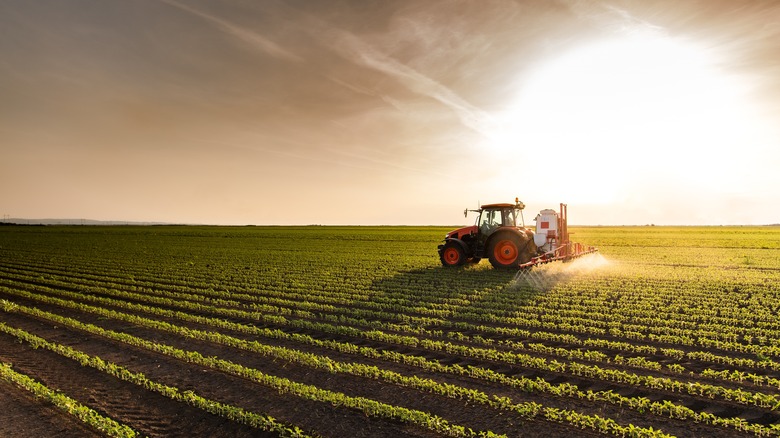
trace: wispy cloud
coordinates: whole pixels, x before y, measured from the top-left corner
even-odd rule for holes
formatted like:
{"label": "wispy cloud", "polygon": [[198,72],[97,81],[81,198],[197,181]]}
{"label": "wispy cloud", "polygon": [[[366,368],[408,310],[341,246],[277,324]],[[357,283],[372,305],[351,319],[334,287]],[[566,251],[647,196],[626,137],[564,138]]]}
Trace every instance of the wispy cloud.
{"label": "wispy cloud", "polygon": [[376,90],[349,83],[333,76],[328,76],[328,79],[337,84],[356,93],[370,96],[378,98],[399,111],[406,113],[410,112],[406,105],[401,101],[386,94],[380,93]]}
{"label": "wispy cloud", "polygon": [[[354,64],[380,72],[395,80],[411,92],[434,99],[455,113],[462,125],[487,137],[495,124],[490,114],[468,102],[454,91],[431,77],[401,61],[388,55],[378,48],[350,32],[335,26],[315,16],[303,13],[298,9],[298,23],[301,29],[340,57]],[[392,97],[372,89],[368,89],[350,84],[331,75],[328,79],[357,93],[376,96],[397,107],[397,102]]]}
{"label": "wispy cloud", "polygon": [[[191,139],[190,142],[216,145],[222,148],[229,148],[242,150],[294,160],[296,162],[306,161],[333,167],[339,167],[356,169],[373,173],[384,172],[390,167],[407,173],[443,177],[447,176],[437,172],[400,164],[388,159],[351,152],[344,151],[336,147],[324,147],[321,154],[313,153],[306,149],[310,144],[260,133],[250,133],[259,141],[252,142],[238,141]],[[263,146],[268,143],[275,144],[276,147]]]}
{"label": "wispy cloud", "polygon": [[[422,175],[434,176],[441,178],[449,177],[450,175],[445,174],[429,169],[424,169],[397,163],[393,160],[389,158],[376,157],[376,151],[372,151],[372,155],[362,154],[346,151],[336,148],[325,149],[331,154],[338,155],[348,158],[348,163],[356,163],[361,162],[370,164],[380,165],[379,169],[385,169],[389,167],[404,171],[410,173],[414,173]],[[346,161],[340,161],[339,164],[344,164]]]}
{"label": "wispy cloud", "polygon": [[342,80],[337,77],[333,76],[326,77],[333,82],[337,83],[337,84],[354,92],[360,94],[372,96],[376,96],[379,94],[375,90],[353,84]]}
{"label": "wispy cloud", "polygon": [[486,112],[468,102],[452,90],[428,76],[384,53],[347,31],[330,27],[327,31],[329,48],[344,58],[357,64],[383,73],[395,79],[410,91],[436,100],[454,112],[463,125],[481,134],[488,136],[494,123],[490,115]]}
{"label": "wispy cloud", "polygon": [[612,5],[604,5],[605,9],[612,14],[621,27],[622,30],[629,32],[641,32],[662,33],[666,31],[662,27],[654,25],[631,14],[628,10],[619,8]]}
{"label": "wispy cloud", "polygon": [[576,17],[593,23],[599,26],[621,33],[628,33],[630,34],[639,32],[660,33],[664,33],[664,29],[634,15],[626,9],[604,2],[585,2],[573,0],[564,0],[563,2]]}
{"label": "wispy cloud", "polygon": [[[332,51],[349,61],[385,74],[395,79],[406,88],[414,93],[434,99],[455,113],[462,125],[488,137],[495,123],[487,112],[469,103],[454,91],[412,67],[388,55],[351,33],[331,25],[313,16],[302,18],[302,29],[322,42]],[[268,54],[281,59],[301,62],[302,58],[265,37],[255,32],[237,25],[227,20],[180,3],[174,0],[159,0],[162,2],[202,18],[223,31]],[[333,81],[354,91],[364,94],[378,94],[373,91],[350,85],[333,77],[328,78]]]}
{"label": "wispy cloud", "polygon": [[217,28],[225,32],[242,41],[250,46],[267,54],[277,58],[295,62],[303,62],[302,58],[265,37],[251,30],[236,25],[224,19],[180,3],[173,0],[160,0],[161,2],[202,18]]}

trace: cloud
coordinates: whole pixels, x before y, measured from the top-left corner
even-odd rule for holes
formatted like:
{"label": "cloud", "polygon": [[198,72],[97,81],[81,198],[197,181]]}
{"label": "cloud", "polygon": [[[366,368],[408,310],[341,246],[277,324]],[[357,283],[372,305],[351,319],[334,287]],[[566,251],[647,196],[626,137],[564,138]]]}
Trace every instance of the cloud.
{"label": "cloud", "polygon": [[375,90],[364,87],[359,86],[342,80],[334,76],[328,76],[328,79],[336,83],[341,86],[359,94],[367,95],[376,97],[378,94]]}
{"label": "cloud", "polygon": [[173,0],[159,0],[164,3],[202,18],[217,28],[244,42],[250,46],[276,58],[294,62],[301,62],[304,60],[294,53],[287,50],[265,37],[255,32],[236,25],[226,20],[185,5],[179,3]]}
{"label": "cloud", "polygon": [[615,5],[606,3],[595,3],[572,0],[565,0],[563,2],[574,16],[601,29],[619,34],[646,34],[663,35],[667,33],[665,29],[641,18],[627,9],[619,7]]}
{"label": "cloud", "polygon": [[[359,165],[355,163],[366,163],[371,167],[364,167],[373,171],[372,165],[380,165],[376,170],[385,169],[389,167],[409,173],[437,177],[447,177],[450,176],[433,170],[420,168],[399,164],[390,159],[370,156],[365,154],[359,154],[334,148],[330,148],[326,151],[334,155],[339,155],[349,159],[348,163],[354,163],[354,167]],[[340,161],[339,164],[345,164],[345,161]]]}
{"label": "cloud", "polygon": [[[488,113],[466,101],[455,92],[432,78],[388,55],[349,32],[329,25],[319,20],[310,17],[311,26],[307,26],[310,32],[320,35],[320,41],[324,41],[329,49],[351,62],[385,74],[393,78],[406,88],[414,93],[434,99],[445,106],[456,114],[462,125],[484,135],[488,135],[494,122]],[[349,86],[331,77],[330,79],[357,92],[354,86]],[[365,90],[360,91],[369,94],[374,94]],[[328,35],[323,39],[321,35]]]}
{"label": "cloud", "polygon": [[[302,24],[301,29],[323,43],[332,51],[348,61],[385,74],[393,78],[406,88],[414,93],[434,99],[455,113],[462,125],[485,136],[489,136],[495,124],[490,114],[471,104],[451,89],[432,78],[388,55],[349,32],[331,25],[313,16],[301,17]],[[303,62],[302,58],[272,41],[257,33],[234,24],[227,20],[179,3],[174,0],[159,0],[162,2],[202,18],[221,30],[250,45],[274,57],[296,62]],[[391,103],[374,90],[363,89],[329,75],[328,79],[356,92],[369,95],[379,96]]]}

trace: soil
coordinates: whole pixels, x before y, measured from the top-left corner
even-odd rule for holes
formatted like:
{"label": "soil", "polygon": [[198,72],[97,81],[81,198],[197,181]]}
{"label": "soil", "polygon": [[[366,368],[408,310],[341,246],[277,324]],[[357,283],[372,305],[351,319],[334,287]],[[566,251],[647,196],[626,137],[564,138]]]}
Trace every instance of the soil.
{"label": "soil", "polygon": [[95,438],[103,436],[91,429],[75,418],[65,415],[54,406],[34,397],[30,392],[20,390],[16,386],[4,381],[0,381],[0,437],[11,438],[38,437],[54,436],[63,437]]}
{"label": "soil", "polygon": [[[145,375],[151,380],[185,390],[192,390],[204,397],[269,415],[316,435],[327,437],[430,437],[438,435],[426,429],[394,420],[371,417],[357,410],[306,399],[277,391],[235,376],[177,360],[173,358],[23,314],[2,312],[0,321],[54,342],[63,344]],[[205,356],[215,356],[280,377],[357,397],[366,397],[385,403],[433,413],[452,423],[476,430],[488,430],[510,436],[539,437],[597,436],[595,432],[543,420],[528,420],[508,412],[365,378],[330,373],[220,345],[191,339],[17,296],[0,290],[0,298],[182,349],[199,352]],[[35,349],[6,334],[0,334],[0,361],[13,364],[13,368],[150,437],[254,437],[277,436],[208,413],[87,367],[42,348]],[[638,412],[612,404],[526,392],[467,377],[427,373],[419,368],[346,354],[290,342],[256,338],[223,330],[228,335],[328,356],[335,360],[376,365],[389,370],[482,391],[490,395],[507,396],[516,402],[533,401],[547,406],[615,419],[624,424],[660,429],[673,435],[691,437],[730,437],[738,435],[738,431]],[[450,364],[473,365],[492,369],[509,376],[539,377],[551,382],[576,384],[582,389],[611,390],[622,395],[670,401],[724,417],[738,416],[760,424],[771,424],[778,421],[778,415],[771,411],[730,402],[526,368],[410,347],[403,347],[363,339],[296,330],[314,336],[416,355]],[[101,435],[74,419],[8,383],[0,382],[0,436],[18,438],[49,436],[93,437]],[[175,320],[168,320],[188,328],[218,331],[214,328]],[[233,319],[237,323],[253,324],[257,321]],[[9,278],[0,274],[0,284]]]}

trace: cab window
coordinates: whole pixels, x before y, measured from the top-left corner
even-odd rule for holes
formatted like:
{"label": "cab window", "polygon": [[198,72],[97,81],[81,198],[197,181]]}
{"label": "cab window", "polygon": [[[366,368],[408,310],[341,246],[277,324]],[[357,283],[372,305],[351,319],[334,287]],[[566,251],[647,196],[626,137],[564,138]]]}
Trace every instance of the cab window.
{"label": "cab window", "polygon": [[480,216],[479,224],[478,224],[481,232],[487,234],[491,232],[496,228],[502,225],[502,221],[501,212],[496,210],[483,210]]}
{"label": "cab window", "polygon": [[512,209],[506,209],[502,211],[503,215],[503,225],[506,226],[512,226],[512,227],[516,226],[516,222],[515,211]]}

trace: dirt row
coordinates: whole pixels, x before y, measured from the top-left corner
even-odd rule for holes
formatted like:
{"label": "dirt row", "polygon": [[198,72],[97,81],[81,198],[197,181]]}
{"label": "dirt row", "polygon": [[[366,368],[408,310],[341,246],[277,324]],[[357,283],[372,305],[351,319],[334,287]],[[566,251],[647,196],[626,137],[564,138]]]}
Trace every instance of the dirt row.
{"label": "dirt row", "polygon": [[[182,390],[194,390],[202,396],[261,412],[267,412],[276,418],[292,423],[323,436],[342,436],[349,434],[356,436],[431,436],[431,432],[394,421],[370,418],[359,412],[284,395],[245,380],[144,350],[65,328],[19,314],[12,314],[7,317],[9,325],[24,329],[47,339],[70,346],[121,365],[161,383],[178,386]],[[131,326],[103,321],[103,325],[139,336],[143,335],[158,342],[201,353],[207,356],[216,355],[223,359],[257,369],[262,372],[353,396],[367,397],[389,404],[427,411],[441,416],[449,421],[479,430],[489,430],[514,436],[564,436],[573,433],[571,429],[558,424],[542,422],[541,428],[547,432],[539,435],[539,422],[530,422],[518,416],[469,405],[461,401],[418,392],[410,389],[385,384],[369,379],[331,374],[257,356],[253,354]],[[79,319],[89,319],[82,315],[74,315]],[[158,436],[173,436],[167,433]]]}
{"label": "dirt row", "polygon": [[[359,413],[283,394],[236,377],[173,359],[154,353],[105,340],[84,333],[23,316],[24,315],[4,315],[7,324],[115,363],[136,372],[142,373],[151,380],[185,390],[192,390],[203,397],[241,407],[259,413],[267,413],[282,421],[289,421],[306,430],[324,432],[323,436],[342,436],[353,430],[365,430],[371,436],[389,437],[398,436],[430,436],[430,434],[396,422],[371,419]],[[275,435],[235,423],[123,381],[43,349],[33,349],[4,334],[0,338],[0,360],[11,362],[16,370],[63,392],[80,402],[150,437],[185,437],[198,436],[221,437],[262,437]]]}
{"label": "dirt row", "polygon": [[[719,363],[702,360],[684,359],[682,361],[661,355],[655,355],[646,359],[664,364],[680,363],[688,370],[698,374],[707,369],[712,369],[717,371],[734,368]],[[725,351],[714,348],[704,349],[692,346],[668,344],[648,341],[640,344],[660,348],[672,347],[685,352],[698,351],[708,351],[721,355],[737,358],[753,358],[753,355],[731,351]],[[780,394],[780,390],[769,387],[762,387],[754,385],[747,381],[740,382],[721,380],[716,383],[724,387],[734,389],[738,388],[759,391],[774,394]],[[506,340],[525,343],[539,343],[539,339],[533,339],[500,335],[487,334],[480,332],[460,331],[467,336],[477,335],[498,341]],[[600,352],[610,356],[618,354],[626,358],[642,355],[604,347],[586,347],[590,350]],[[666,370],[656,371],[648,369],[637,369],[637,372],[658,377],[666,377],[679,379],[684,376]],[[563,342],[549,342],[557,348],[576,349],[583,348],[579,345],[574,345]],[[767,374],[767,370],[759,368],[739,367],[741,371],[750,372],[760,375]],[[44,281],[27,280],[30,284],[58,288]],[[559,357],[528,351],[529,354],[550,359],[560,359]],[[614,366],[601,362],[595,362],[603,368],[624,369],[620,366]],[[606,335],[597,337],[600,339],[617,341],[624,340]],[[9,274],[0,274],[0,279],[14,280],[13,276]],[[65,289],[71,293],[80,291],[79,287],[75,286]],[[96,293],[91,295],[109,298],[115,298],[108,294]],[[134,300],[125,300],[137,304],[150,305],[145,302]],[[478,325],[494,326],[498,325],[479,321]],[[567,334],[571,333],[562,331],[546,330],[552,333]],[[157,306],[171,310],[182,310],[177,308],[165,306]],[[322,314],[339,315],[342,313],[336,313],[321,311]],[[242,299],[234,300],[248,304],[252,303]],[[117,279],[117,284],[124,284],[121,279]],[[499,346],[495,346],[498,351],[503,349]],[[197,290],[191,292],[197,295]],[[396,321],[384,321],[392,323]],[[74,276],[68,278],[79,278]],[[452,340],[448,342],[457,342]]]}
{"label": "dirt row", "polygon": [[[574,433],[571,429],[548,422],[530,422],[488,409],[470,406],[461,402],[361,378],[329,374],[290,364],[274,362],[249,353],[154,331],[38,303],[37,307],[111,329],[123,331],[187,350],[196,350],[207,356],[215,356],[258,369],[266,373],[312,384],[322,388],[377,399],[384,402],[432,412],[456,423],[479,430],[489,430],[514,436],[532,436],[540,430],[544,430],[543,436],[564,436]],[[517,402],[534,401],[551,406],[618,419],[620,423],[654,427],[679,436],[734,436],[734,431],[644,414],[607,404],[536,394],[529,394],[485,382],[454,376],[428,375],[420,370],[392,363],[383,363],[300,345],[292,345],[282,342],[261,340],[265,343],[280,345],[329,356],[335,360],[354,361],[372,364],[406,374],[432,378],[438,381],[481,390],[489,394],[507,395]],[[53,329],[47,324],[17,315],[12,315],[19,326],[49,339],[69,345],[75,342],[79,349],[141,372],[150,377],[157,375],[166,382],[184,389],[200,389],[206,383],[195,377],[207,371],[196,372],[186,371],[193,366],[158,355],[64,328]],[[516,367],[437,354],[431,359],[483,366],[496,369],[509,375],[540,376],[552,381],[567,380],[575,384],[601,389],[605,382],[573,379],[569,376],[544,375],[537,370],[528,370]],[[722,414],[762,415],[742,405],[715,402],[711,400],[677,396],[675,402],[689,404],[700,410]],[[661,394],[632,387],[614,388],[621,393],[627,392],[632,396],[646,396],[652,400],[668,398],[668,394]],[[301,425],[301,413],[286,407],[276,417]],[[326,421],[325,430],[346,422],[340,417],[328,426]],[[407,349],[406,353],[430,356],[430,352],[418,351]],[[323,425],[314,422],[312,429],[321,434]],[[373,342],[373,348],[398,348]],[[180,323],[185,326],[213,330],[212,328]],[[8,297],[25,305],[36,304]],[[371,427],[375,428],[380,422],[371,419]],[[367,430],[368,425],[358,426],[356,430]],[[371,436],[377,436],[377,430],[372,430]],[[584,431],[577,430],[576,435],[581,436]],[[228,395],[216,392],[221,398]]]}
{"label": "dirt row", "polygon": [[42,400],[35,398],[31,393],[5,381],[0,381],[0,436],[7,438],[20,438],[53,436],[79,438],[97,438],[103,436],[91,429],[76,418],[66,415],[55,407]]}
{"label": "dirt row", "polygon": [[[649,369],[628,367],[597,361],[591,363],[605,369],[630,370],[637,373],[650,376],[671,378],[677,380],[687,380],[694,381],[699,380],[663,369],[658,371]],[[703,380],[709,383],[713,383],[726,388],[747,390],[763,392],[770,394],[780,394],[778,390],[770,387],[753,385],[749,380],[740,382],[725,380]],[[729,368],[721,364],[703,361],[685,359],[683,363],[687,370],[699,373],[706,369],[720,370]],[[516,342],[538,342],[538,340],[502,335],[491,335],[486,337],[498,342],[505,340]],[[623,351],[606,348],[588,347],[589,350],[597,351],[610,356],[618,354],[628,358],[636,355]],[[532,356],[539,357],[549,360],[562,360],[557,356],[539,352],[525,351]],[[660,355],[647,358],[662,363],[676,363],[681,362]],[[555,347],[576,350],[582,346],[559,342],[552,343]],[[759,375],[766,374],[767,370],[759,369],[741,368],[742,371],[753,372]],[[485,346],[447,339],[451,343],[475,346],[479,348]],[[161,308],[178,311],[183,310],[173,306],[157,305]],[[466,336],[480,335],[485,333],[462,331]],[[683,346],[674,346],[685,351],[692,351],[696,348]],[[109,298],[114,298],[109,294],[95,293],[91,295]],[[137,300],[124,300],[128,302],[145,305],[150,304]],[[658,348],[666,347],[669,345],[656,343],[647,343]],[[506,351],[510,349],[497,345],[492,347],[499,351]],[[580,382],[585,390],[592,385],[588,382]],[[42,285],[48,285],[44,282],[30,281],[31,284]],[[738,357],[743,355],[730,352],[730,356]],[[80,290],[74,287],[66,290],[73,292]],[[199,315],[215,317],[216,316],[205,313]],[[316,336],[323,336],[323,333],[311,333]],[[244,320],[243,323],[254,323],[254,321],[248,321]],[[0,282],[5,277],[0,274]],[[745,415],[753,415],[748,411]],[[581,361],[588,364],[590,361]],[[770,421],[768,418],[763,421]],[[755,418],[754,414],[751,418]]]}

